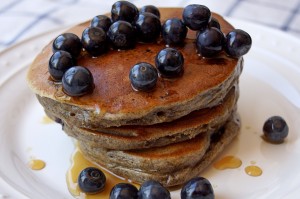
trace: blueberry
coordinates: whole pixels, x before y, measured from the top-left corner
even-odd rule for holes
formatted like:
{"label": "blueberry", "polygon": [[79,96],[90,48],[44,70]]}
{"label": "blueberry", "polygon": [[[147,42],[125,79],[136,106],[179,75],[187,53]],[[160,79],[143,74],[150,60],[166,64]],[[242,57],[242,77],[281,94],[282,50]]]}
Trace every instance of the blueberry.
{"label": "blueberry", "polygon": [[162,27],[162,36],[164,41],[168,44],[181,44],[185,40],[187,33],[187,28],[181,20],[177,18],[174,18],[166,20]]}
{"label": "blueberry", "polygon": [[158,8],[152,5],[145,5],[147,6],[143,6],[142,9],[141,7],[139,12],[140,14],[146,12],[147,12],[151,13],[155,15],[159,18],[160,18],[160,12]]}
{"label": "blueberry", "polygon": [[73,66],[66,71],[63,76],[62,81],[63,90],[67,95],[72,96],[80,96],[88,93],[92,91],[94,87],[93,77],[91,73],[87,68],[80,66]]}
{"label": "blueberry", "polygon": [[204,57],[212,57],[216,55],[222,51],[224,42],[224,35],[219,29],[212,27],[213,28],[208,28],[198,34],[196,44],[198,52],[199,53]]}
{"label": "blueberry", "polygon": [[133,88],[139,91],[148,91],[154,88],[156,84],[158,78],[158,74],[156,69],[151,64],[144,62],[140,62],[133,66],[130,71],[129,76],[130,81]]}
{"label": "blueberry", "polygon": [[104,189],[106,181],[106,178],[103,172],[100,170],[96,168],[92,167],[88,167],[84,169],[83,169],[79,175],[78,180],[78,184],[80,189],[84,192],[89,194],[93,194],[101,192]]}
{"label": "blueberry", "polygon": [[53,52],[55,52],[59,50],[63,50],[69,52],[72,56],[73,57],[78,57],[82,49],[82,45],[79,37],[76,35],[72,33],[64,33],[55,38],[55,39],[53,42],[52,48]]}
{"label": "blueberry", "polygon": [[134,186],[132,184],[124,183],[118,183],[120,184],[116,184],[112,189],[110,193],[110,198],[108,199],[137,199],[138,197],[138,189]]}
{"label": "blueberry", "polygon": [[163,77],[177,77],[181,75],[183,71],[184,58],[181,52],[173,48],[166,48],[162,50],[156,55],[155,62],[156,66],[158,70]]}
{"label": "blueberry", "polygon": [[137,7],[133,4],[127,1],[116,1],[112,6],[111,13],[111,17],[113,22],[120,20],[126,21],[130,23],[134,23],[138,16],[139,12]]}
{"label": "blueberry", "polygon": [[184,24],[192,30],[198,30],[205,29],[208,25],[211,19],[211,14],[210,10],[206,6],[197,4],[192,4],[187,6],[186,6],[183,11],[182,17],[183,17]]}
{"label": "blueberry", "polygon": [[273,116],[269,118],[268,119],[265,123],[264,122],[263,129],[264,135],[267,141],[274,143],[282,143],[287,136],[288,134],[289,129],[287,124],[285,120],[282,117],[278,116]]}
{"label": "blueberry", "polygon": [[226,36],[224,48],[225,52],[229,55],[233,57],[239,57],[246,54],[250,49],[252,44],[252,40],[250,35],[246,32],[242,30],[238,29],[235,29],[227,34]]}
{"label": "blueberry", "polygon": [[109,28],[112,23],[111,19],[107,16],[103,15],[98,15],[94,17],[91,21],[91,22],[90,26],[92,27],[96,27],[101,28],[106,32]]}
{"label": "blueberry", "polygon": [[138,199],[171,199],[170,192],[158,182],[153,180],[149,180],[149,181],[144,182],[141,186],[138,193]]}
{"label": "blueberry", "polygon": [[71,54],[65,51],[56,51],[51,57],[49,61],[48,70],[50,74],[52,79],[56,81],[61,81],[64,73],[65,73],[66,70],[75,65],[76,65],[76,61],[71,55]]}
{"label": "blueberry", "polygon": [[159,18],[155,15],[151,13],[146,13],[148,12],[140,14],[136,22],[136,27],[139,40],[143,42],[154,42],[160,36],[161,30],[161,23]]}
{"label": "blueberry", "polygon": [[182,187],[181,192],[181,199],[214,199],[214,192],[212,187],[209,181],[206,179],[202,177],[197,177],[190,180]]}
{"label": "blueberry", "polygon": [[81,40],[83,47],[87,52],[93,56],[97,56],[107,51],[108,47],[108,42],[107,40],[105,31],[101,28],[95,27],[88,27],[83,31]]}
{"label": "blueberry", "polygon": [[221,27],[219,22],[216,18],[212,17],[211,20],[208,25],[210,27],[214,27],[220,30],[221,30]]}
{"label": "blueberry", "polygon": [[114,22],[110,27],[107,34],[109,39],[112,44],[114,48],[120,49],[124,49],[133,48],[135,44],[136,40],[136,34],[135,36],[136,31],[135,30],[131,24],[125,21],[116,21],[118,22]]}

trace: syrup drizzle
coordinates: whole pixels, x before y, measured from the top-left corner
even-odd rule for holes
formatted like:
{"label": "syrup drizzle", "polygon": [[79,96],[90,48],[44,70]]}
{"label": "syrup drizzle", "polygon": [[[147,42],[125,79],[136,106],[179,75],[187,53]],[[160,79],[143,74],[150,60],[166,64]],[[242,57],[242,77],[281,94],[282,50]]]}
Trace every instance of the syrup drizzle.
{"label": "syrup drizzle", "polygon": [[226,156],[224,157],[220,160],[214,163],[213,167],[219,170],[231,169],[238,168],[242,165],[242,161],[238,158],[234,156]]}
{"label": "syrup drizzle", "polygon": [[37,159],[31,159],[28,163],[29,168],[31,168],[33,170],[43,170],[41,169],[45,168],[46,164],[43,160]]}
{"label": "syrup drizzle", "polygon": [[262,169],[260,167],[253,165],[249,165],[251,166],[247,166],[245,169],[246,174],[250,175],[248,176],[252,176],[256,177],[262,175]]}
{"label": "syrup drizzle", "polygon": [[[71,166],[68,171],[67,174],[66,179],[69,191],[73,196],[78,198],[85,199],[109,198],[110,192],[111,190],[116,184],[121,183],[129,183],[129,181],[128,180],[119,178],[97,165],[87,160],[83,155],[78,146],[78,144],[74,145],[76,146],[74,153],[72,154],[71,161]],[[77,180],[79,174],[82,170],[86,168],[87,167],[94,167],[98,168],[102,170],[106,177],[106,184],[104,189],[102,192],[95,194],[87,194],[81,191],[78,185]],[[134,185],[138,188],[138,186],[139,185],[131,183]]]}

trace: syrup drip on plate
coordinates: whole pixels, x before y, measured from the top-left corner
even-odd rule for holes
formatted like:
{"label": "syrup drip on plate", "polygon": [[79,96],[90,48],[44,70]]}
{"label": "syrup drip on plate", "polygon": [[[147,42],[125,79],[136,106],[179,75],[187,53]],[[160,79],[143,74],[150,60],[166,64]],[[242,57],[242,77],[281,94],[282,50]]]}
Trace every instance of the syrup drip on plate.
{"label": "syrup drip on plate", "polygon": [[253,165],[249,165],[251,166],[248,166],[245,168],[245,172],[250,176],[254,176],[254,177],[262,175],[262,169],[260,167]]}
{"label": "syrup drip on plate", "polygon": [[47,116],[46,115],[42,118],[41,123],[44,124],[50,124],[55,122]]}
{"label": "syrup drip on plate", "polygon": [[214,168],[218,169],[219,170],[231,169],[238,168],[242,165],[242,161],[238,158],[234,156],[225,156],[225,157],[213,164]]}
{"label": "syrup drip on plate", "polygon": [[28,166],[33,170],[43,170],[41,169],[45,168],[46,164],[43,160],[37,159],[32,159],[28,162]]}
{"label": "syrup drip on plate", "polygon": [[[69,191],[75,198],[90,199],[109,198],[110,192],[111,190],[116,184],[121,183],[129,183],[129,181],[125,179],[122,179],[112,174],[101,167],[91,162],[86,159],[85,158],[82,153],[78,147],[78,144],[74,145],[76,146],[75,150],[71,158],[71,166],[68,171],[67,174],[66,178]],[[78,185],[77,181],[79,174],[82,170],[86,168],[87,167],[96,167],[103,171],[106,177],[106,184],[104,189],[102,192],[95,194],[86,194],[81,191]],[[132,185],[134,185],[138,187],[138,185],[134,184]]]}

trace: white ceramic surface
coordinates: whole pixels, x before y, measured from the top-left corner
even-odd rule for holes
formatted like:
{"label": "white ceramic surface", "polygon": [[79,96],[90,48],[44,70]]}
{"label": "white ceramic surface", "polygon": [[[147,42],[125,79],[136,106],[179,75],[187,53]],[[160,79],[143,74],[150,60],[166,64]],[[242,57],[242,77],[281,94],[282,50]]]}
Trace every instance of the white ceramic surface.
{"label": "white ceramic surface", "polygon": [[[210,180],[214,188],[217,199],[233,199],[288,198],[295,199],[300,197],[300,174],[300,131],[298,126],[300,122],[300,41],[281,32],[233,19],[227,19],[237,27],[245,30],[250,33],[253,39],[253,46],[251,50],[245,57],[245,65],[240,81],[241,94],[238,106],[242,121],[241,135],[218,157],[220,158],[226,155],[234,155],[240,158],[243,163],[239,169],[220,171],[208,167],[202,174]],[[66,171],[70,165],[70,156],[74,148],[71,139],[62,132],[60,126],[53,123],[44,125],[41,121],[45,115],[42,108],[38,103],[33,93],[28,89],[25,79],[27,68],[34,57],[45,44],[62,30],[58,30],[29,40],[11,48],[0,54],[0,162],[0,198],[12,198],[21,199],[25,198],[44,199],[72,198],[67,189],[65,178]],[[285,118],[291,130],[285,143],[278,145],[274,145],[267,143],[261,139],[261,131],[264,121],[271,115],[279,115]],[[244,172],[244,168],[254,161],[264,171],[260,177],[250,177]],[[34,171],[28,168],[27,163],[32,158],[38,158],[44,160],[47,164],[44,170]],[[179,191],[172,192],[172,198],[179,199]]]}

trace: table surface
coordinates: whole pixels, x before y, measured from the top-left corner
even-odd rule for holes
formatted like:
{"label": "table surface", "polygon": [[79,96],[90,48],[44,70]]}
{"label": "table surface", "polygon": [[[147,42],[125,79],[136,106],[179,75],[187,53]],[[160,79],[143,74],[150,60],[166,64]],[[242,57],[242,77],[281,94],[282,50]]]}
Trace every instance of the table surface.
{"label": "table surface", "polygon": [[[0,52],[11,46],[16,44],[24,40],[46,32],[84,21],[90,19],[95,16],[110,11],[112,3],[111,1],[97,0],[1,0],[0,7]],[[300,38],[300,0],[213,0],[201,0],[203,1],[187,0],[130,0],[139,7],[150,4],[163,7],[183,7],[190,4],[195,3],[206,5],[211,11],[216,12],[226,17],[230,17],[245,20],[284,31],[293,36]]]}

